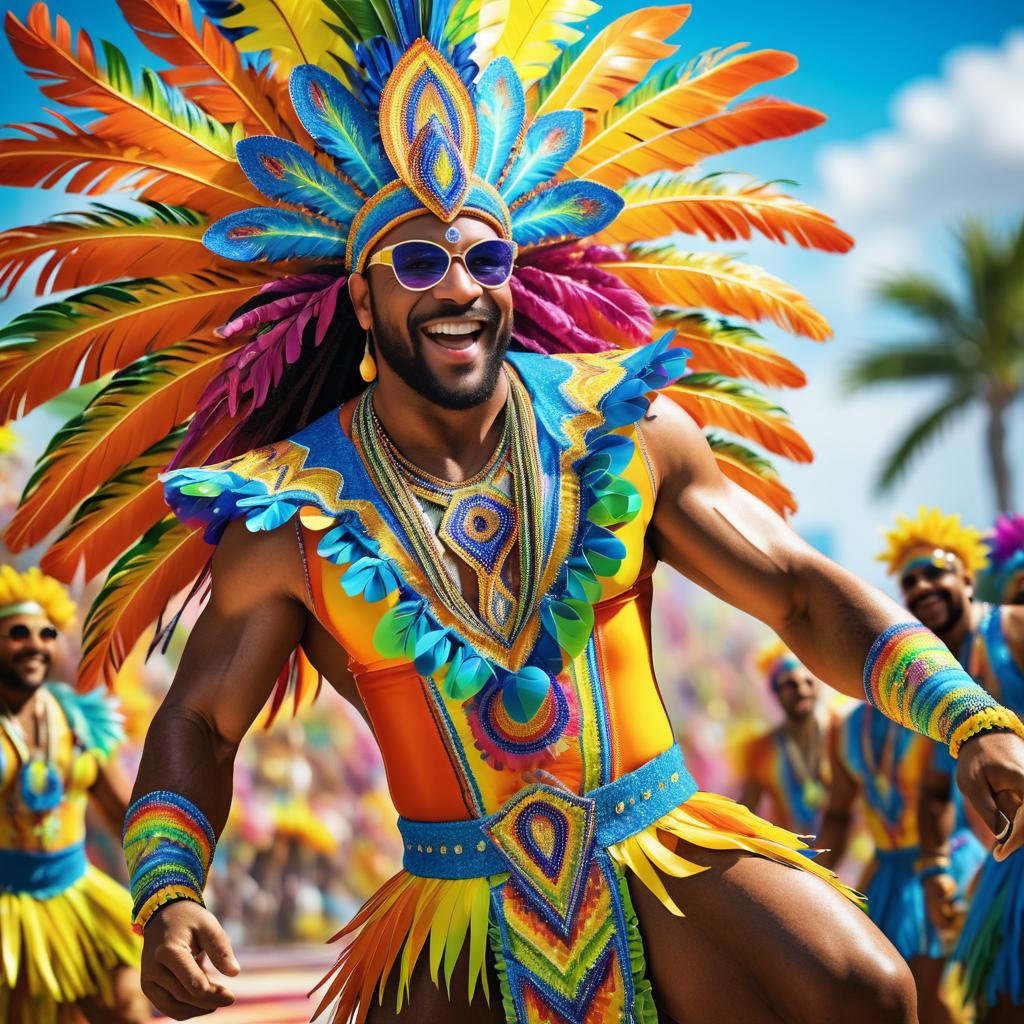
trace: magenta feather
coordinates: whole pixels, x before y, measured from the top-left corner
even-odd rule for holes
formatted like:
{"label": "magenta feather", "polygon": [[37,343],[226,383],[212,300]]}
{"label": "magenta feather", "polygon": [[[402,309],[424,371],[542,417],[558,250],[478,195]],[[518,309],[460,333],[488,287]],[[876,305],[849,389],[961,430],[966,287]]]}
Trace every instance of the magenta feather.
{"label": "magenta feather", "polygon": [[1007,563],[1019,552],[1024,551],[1024,515],[1001,515],[998,519],[992,536],[989,542],[991,550],[991,557],[993,562],[998,564]]}

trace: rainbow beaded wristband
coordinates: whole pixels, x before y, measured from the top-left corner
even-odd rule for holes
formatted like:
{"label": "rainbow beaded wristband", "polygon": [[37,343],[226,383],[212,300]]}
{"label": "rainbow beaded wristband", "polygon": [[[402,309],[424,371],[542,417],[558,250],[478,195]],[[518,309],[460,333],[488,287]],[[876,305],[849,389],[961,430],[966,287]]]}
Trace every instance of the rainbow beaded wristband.
{"label": "rainbow beaded wristband", "polygon": [[1016,714],[1001,706],[964,671],[945,645],[928,629],[916,622],[906,622],[889,627],[874,642],[864,667],[864,684],[868,701],[885,715],[902,725],[949,746],[950,753],[955,759],[964,741],[979,732],[998,729],[1011,731],[1024,738],[1024,727]]}
{"label": "rainbow beaded wristband", "polygon": [[180,794],[169,791],[154,791],[135,801],[127,812],[123,834],[123,844],[133,900],[132,927],[140,935],[154,913],[167,903],[179,900],[190,900],[205,906],[202,895],[216,843],[216,837],[208,820],[200,809]]}

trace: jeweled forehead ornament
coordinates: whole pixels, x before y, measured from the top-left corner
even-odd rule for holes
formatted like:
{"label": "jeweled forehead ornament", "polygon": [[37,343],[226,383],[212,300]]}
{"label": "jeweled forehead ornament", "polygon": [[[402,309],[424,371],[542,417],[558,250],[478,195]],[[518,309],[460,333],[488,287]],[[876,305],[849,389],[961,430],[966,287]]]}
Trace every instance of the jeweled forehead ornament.
{"label": "jeweled forehead ornament", "polygon": [[[453,66],[423,37],[403,54],[384,85],[376,115],[331,74],[313,65],[298,65],[290,76],[290,92],[295,111],[312,140],[333,159],[333,173],[296,142],[265,135],[242,139],[235,148],[239,164],[253,185],[269,198],[295,208],[259,207],[234,213],[212,224],[203,237],[207,247],[223,257],[241,261],[309,259],[344,261],[347,271],[361,272],[371,250],[392,227],[427,212],[450,225],[460,215],[476,216],[522,249],[547,242],[585,237],[604,229],[620,212],[624,201],[614,190],[591,181],[557,179],[581,143],[584,123],[581,111],[567,110],[545,113],[527,125],[523,85],[507,56],[492,60],[469,89]],[[458,240],[459,231],[451,225],[444,234],[449,243]]]}

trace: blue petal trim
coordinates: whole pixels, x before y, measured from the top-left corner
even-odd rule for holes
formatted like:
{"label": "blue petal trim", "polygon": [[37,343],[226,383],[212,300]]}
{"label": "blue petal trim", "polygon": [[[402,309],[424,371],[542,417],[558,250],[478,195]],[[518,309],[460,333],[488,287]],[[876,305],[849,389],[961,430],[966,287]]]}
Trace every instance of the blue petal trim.
{"label": "blue petal trim", "polygon": [[118,700],[103,689],[96,689],[81,694],[65,683],[48,683],[47,688],[58,702],[68,721],[70,728],[83,748],[104,759],[125,741],[124,718],[120,713]]}

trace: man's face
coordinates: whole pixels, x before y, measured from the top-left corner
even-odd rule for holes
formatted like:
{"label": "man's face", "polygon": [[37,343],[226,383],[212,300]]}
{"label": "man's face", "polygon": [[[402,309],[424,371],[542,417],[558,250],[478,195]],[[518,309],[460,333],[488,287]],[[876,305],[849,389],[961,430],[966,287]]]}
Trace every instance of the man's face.
{"label": "man's face", "polygon": [[972,581],[956,556],[943,557],[932,547],[910,552],[899,580],[906,608],[926,626],[941,637],[954,629],[968,612],[973,593]]}
{"label": "man's face", "polygon": [[45,681],[52,663],[56,646],[56,630],[45,616],[36,614],[26,614],[6,617],[0,620],[0,683],[22,692],[33,692]]}
{"label": "man's face", "polygon": [[[401,286],[390,266],[369,266],[363,275],[353,276],[352,296],[362,326],[370,326],[375,344],[375,356],[408,385],[431,402],[448,409],[474,408],[492,396],[500,378],[501,366],[511,338],[512,318],[512,297],[509,283],[493,289],[484,288],[470,275],[461,259],[453,259],[445,277],[434,287],[418,293]],[[475,242],[500,237],[490,226],[474,218],[462,216],[449,225],[426,213],[397,226],[381,239],[374,252],[405,240],[433,241],[453,254],[463,254]],[[361,276],[367,287],[354,283]]]}
{"label": "man's face", "polygon": [[814,712],[818,694],[817,679],[804,666],[800,665],[787,670],[777,677],[774,683],[774,690],[784,713],[789,720],[796,722],[806,721]]}

